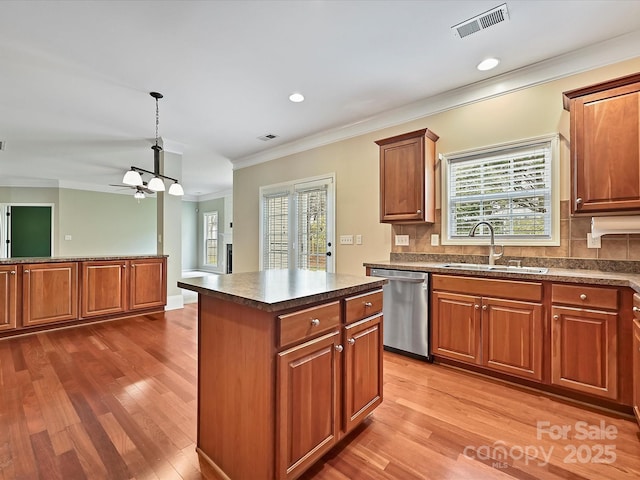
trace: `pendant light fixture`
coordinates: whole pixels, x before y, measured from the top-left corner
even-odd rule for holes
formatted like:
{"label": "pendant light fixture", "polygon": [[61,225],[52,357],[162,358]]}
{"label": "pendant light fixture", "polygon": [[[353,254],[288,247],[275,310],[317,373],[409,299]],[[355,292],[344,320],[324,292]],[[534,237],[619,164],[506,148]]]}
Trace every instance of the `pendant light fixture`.
{"label": "pendant light fixture", "polygon": [[155,143],[151,148],[154,152],[154,171],[150,171],[136,166],[131,166],[131,169],[125,173],[123,180],[124,184],[132,186],[140,186],[145,185],[142,176],[143,173],[151,175],[152,177],[146,186],[149,189],[158,192],[165,191],[165,187],[164,180],[170,180],[174,183],[170,185],[168,193],[171,195],[180,196],[184,195],[184,191],[177,179],[163,175],[159,173],[160,167],[160,153],[163,149],[158,143],[159,137],[158,133],[159,121],[159,111],[158,100],[164,97],[162,94],[157,92],[150,92],[150,95],[155,99],[156,105]]}

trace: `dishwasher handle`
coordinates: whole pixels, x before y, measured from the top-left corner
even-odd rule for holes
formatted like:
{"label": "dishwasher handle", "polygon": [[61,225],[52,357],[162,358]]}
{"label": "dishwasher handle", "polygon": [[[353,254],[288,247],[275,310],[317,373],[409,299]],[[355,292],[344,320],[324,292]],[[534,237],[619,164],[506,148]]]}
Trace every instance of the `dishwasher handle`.
{"label": "dishwasher handle", "polygon": [[425,279],[420,278],[420,279],[404,277],[383,277],[386,278],[390,282],[395,281],[411,283],[424,283]]}

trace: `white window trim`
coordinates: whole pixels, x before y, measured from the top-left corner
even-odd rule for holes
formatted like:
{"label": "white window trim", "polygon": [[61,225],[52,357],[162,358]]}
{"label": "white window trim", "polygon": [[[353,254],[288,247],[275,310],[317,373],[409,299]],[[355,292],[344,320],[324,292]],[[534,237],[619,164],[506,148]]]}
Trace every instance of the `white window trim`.
{"label": "white window trim", "polygon": [[520,147],[535,143],[551,142],[551,237],[547,239],[537,239],[515,238],[508,239],[496,238],[496,244],[510,246],[560,246],[560,240],[560,143],[558,134],[550,134],[541,136],[524,139],[512,142],[444,154],[440,156],[441,164],[441,245],[487,245],[487,236],[479,236],[464,238],[449,238],[449,225],[448,196],[449,190],[448,167],[449,162],[458,158]]}
{"label": "white window trim", "polygon": [[[335,272],[337,264],[335,241],[335,233],[336,213],[335,209],[336,183],[336,174],[333,172],[326,174],[285,182],[263,186],[259,188],[259,269],[261,272],[264,268],[264,262],[263,258],[264,244],[263,197],[268,194],[288,191],[290,195],[294,194],[296,190],[311,188],[316,185],[323,185],[329,181],[329,188],[327,196],[327,212],[331,214],[332,222],[327,222],[327,240],[333,245],[326,250],[332,252],[331,260],[328,264],[327,272]],[[293,243],[294,252],[297,249],[296,240],[294,236]],[[291,264],[290,268],[295,268]]]}
{"label": "white window trim", "polygon": [[[220,237],[220,215],[218,210],[212,210],[214,211],[203,212],[202,217],[202,225],[203,231],[202,235],[203,241],[202,259],[203,269],[216,272],[221,271],[220,250],[220,244],[221,246]],[[208,215],[211,215],[215,213],[217,216],[217,220],[218,226],[217,230],[218,234],[218,248],[217,263],[213,264],[207,263],[207,230],[206,219]]]}

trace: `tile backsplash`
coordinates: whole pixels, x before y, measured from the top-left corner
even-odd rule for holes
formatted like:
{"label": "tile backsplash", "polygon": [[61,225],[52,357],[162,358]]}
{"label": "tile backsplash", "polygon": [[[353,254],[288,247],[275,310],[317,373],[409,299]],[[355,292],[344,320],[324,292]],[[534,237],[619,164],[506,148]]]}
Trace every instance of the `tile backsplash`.
{"label": "tile backsplash", "polygon": [[[611,260],[640,260],[640,234],[608,235],[601,237],[601,248],[587,248],[587,234],[591,228],[591,216],[579,217],[571,217],[569,201],[561,201],[560,218],[560,246],[505,246],[504,251],[505,257],[538,257],[577,258]],[[395,246],[392,240],[392,253],[409,253],[407,252],[471,255],[486,255],[488,251],[487,246],[481,245],[467,245],[461,246],[447,245],[431,246],[431,234],[441,234],[440,209],[436,213],[437,223],[429,224],[403,225],[392,225],[392,239],[397,235],[409,235],[409,246]]]}

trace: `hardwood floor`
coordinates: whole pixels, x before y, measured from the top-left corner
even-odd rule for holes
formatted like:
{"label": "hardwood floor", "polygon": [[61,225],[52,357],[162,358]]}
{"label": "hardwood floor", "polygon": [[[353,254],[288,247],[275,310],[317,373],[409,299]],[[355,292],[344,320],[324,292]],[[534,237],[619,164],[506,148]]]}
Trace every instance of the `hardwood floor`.
{"label": "hardwood floor", "polygon": [[[196,426],[196,307],[190,304],[183,310],[15,338],[0,341],[0,479],[182,479],[215,478],[213,472],[200,465],[195,450]],[[365,479],[529,479],[640,479],[640,438],[637,425],[630,419],[585,408],[446,367],[430,365],[385,352],[384,402],[358,430],[303,476],[304,480]],[[586,432],[601,438],[582,438]]]}

